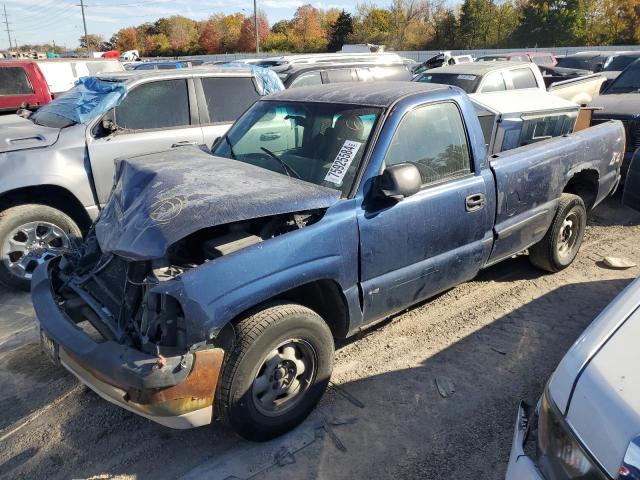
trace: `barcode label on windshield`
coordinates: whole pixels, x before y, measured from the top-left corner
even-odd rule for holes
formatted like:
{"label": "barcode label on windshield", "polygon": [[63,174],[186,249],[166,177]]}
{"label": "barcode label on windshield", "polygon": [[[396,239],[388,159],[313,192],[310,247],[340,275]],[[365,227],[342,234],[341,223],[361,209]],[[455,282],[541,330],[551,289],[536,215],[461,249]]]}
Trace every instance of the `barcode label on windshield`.
{"label": "barcode label on windshield", "polygon": [[344,177],[350,165],[354,159],[362,143],[348,140],[346,140],[337,155],[324,179],[326,182],[330,182],[336,185],[341,185]]}

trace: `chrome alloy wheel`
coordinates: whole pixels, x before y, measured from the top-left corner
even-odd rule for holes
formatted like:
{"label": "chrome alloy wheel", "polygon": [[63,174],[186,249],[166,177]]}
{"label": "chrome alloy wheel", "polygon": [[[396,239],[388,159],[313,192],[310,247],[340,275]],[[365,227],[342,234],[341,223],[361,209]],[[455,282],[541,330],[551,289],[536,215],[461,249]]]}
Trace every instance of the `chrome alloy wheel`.
{"label": "chrome alloy wheel", "polygon": [[30,280],[34,271],[37,266],[58,255],[70,247],[70,240],[68,236],[59,226],[43,221],[27,222],[17,227],[3,239],[0,250],[0,259],[10,272],[17,277]]}
{"label": "chrome alloy wheel", "polygon": [[252,385],[252,395],[256,409],[265,416],[278,416],[291,409],[302,399],[305,393],[312,384],[316,375],[317,365],[317,355],[310,343],[300,339],[290,339],[283,343],[268,354],[260,367]]}

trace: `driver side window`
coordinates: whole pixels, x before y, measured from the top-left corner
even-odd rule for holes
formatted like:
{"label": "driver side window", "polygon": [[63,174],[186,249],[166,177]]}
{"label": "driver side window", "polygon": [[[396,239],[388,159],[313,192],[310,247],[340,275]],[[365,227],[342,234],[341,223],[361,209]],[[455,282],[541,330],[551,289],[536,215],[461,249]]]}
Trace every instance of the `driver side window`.
{"label": "driver side window", "polygon": [[132,89],[121,103],[115,110],[115,121],[118,127],[129,130],[149,130],[185,127],[190,125],[189,99],[186,79],[176,79],[146,83]]}
{"label": "driver side window", "polygon": [[412,163],[417,167],[421,174],[423,185],[437,183],[450,180],[471,173],[470,156],[465,131],[460,112],[455,104],[448,102],[419,107],[406,114],[397,128],[390,146],[385,157],[385,165],[389,166],[402,163]]}

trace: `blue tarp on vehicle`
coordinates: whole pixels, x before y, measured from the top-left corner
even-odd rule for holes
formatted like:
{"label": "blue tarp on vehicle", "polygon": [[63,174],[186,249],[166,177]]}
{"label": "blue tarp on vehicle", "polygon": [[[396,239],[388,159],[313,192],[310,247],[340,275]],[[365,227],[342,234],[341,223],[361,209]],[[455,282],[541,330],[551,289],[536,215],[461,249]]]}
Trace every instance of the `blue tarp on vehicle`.
{"label": "blue tarp on vehicle", "polygon": [[42,113],[48,113],[67,118],[77,123],[82,123],[88,120],[95,118],[120,104],[127,94],[128,88],[123,82],[104,81],[89,76],[80,78],[72,89],[39,109],[34,115],[38,115]]}
{"label": "blue tarp on vehicle", "polygon": [[258,87],[262,90],[258,93],[262,95],[268,95],[285,89],[285,88],[281,80],[275,72],[270,69],[244,63],[227,63],[216,66],[223,68],[242,68],[251,70],[254,74],[258,82]]}

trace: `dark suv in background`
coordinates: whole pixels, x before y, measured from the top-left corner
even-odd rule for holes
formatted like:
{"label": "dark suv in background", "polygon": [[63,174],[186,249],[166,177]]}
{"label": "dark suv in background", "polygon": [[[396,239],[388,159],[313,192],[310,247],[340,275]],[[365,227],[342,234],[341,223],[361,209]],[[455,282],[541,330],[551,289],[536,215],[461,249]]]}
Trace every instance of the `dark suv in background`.
{"label": "dark suv in background", "polygon": [[604,123],[612,119],[621,120],[625,126],[626,136],[626,144],[624,160],[622,167],[622,174],[624,179],[634,153],[640,146],[640,59],[637,59],[626,68],[615,80],[611,81],[600,94],[590,105],[599,109],[593,112],[592,124]]}

